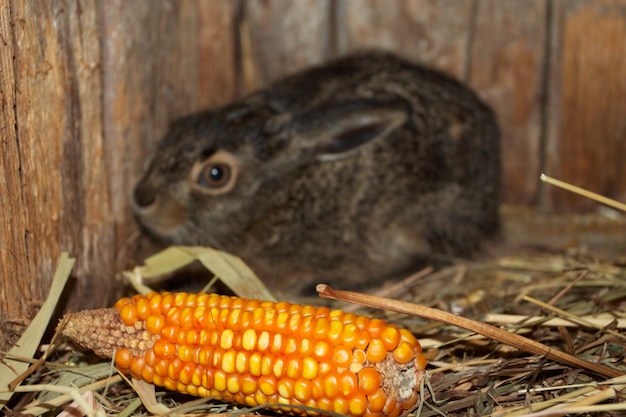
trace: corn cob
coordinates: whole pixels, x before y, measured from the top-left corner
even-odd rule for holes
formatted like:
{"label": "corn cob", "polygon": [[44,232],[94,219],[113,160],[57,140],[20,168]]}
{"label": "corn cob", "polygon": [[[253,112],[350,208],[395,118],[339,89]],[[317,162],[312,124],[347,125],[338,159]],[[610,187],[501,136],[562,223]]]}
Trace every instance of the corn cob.
{"label": "corn cob", "polygon": [[[145,296],[137,295],[119,300],[112,309],[89,310],[71,314],[63,333],[82,346],[105,358],[114,358],[116,366],[133,377],[171,390],[198,396],[209,396],[249,406],[272,404],[273,410],[301,415],[321,415],[325,410],[352,416],[396,416],[408,414],[418,403],[420,382],[424,376],[426,362],[419,343],[410,332],[379,320],[322,307],[318,308],[281,302],[273,303],[212,294],[160,293],[153,292]],[[293,405],[304,405],[323,411],[317,412],[291,407]]]}

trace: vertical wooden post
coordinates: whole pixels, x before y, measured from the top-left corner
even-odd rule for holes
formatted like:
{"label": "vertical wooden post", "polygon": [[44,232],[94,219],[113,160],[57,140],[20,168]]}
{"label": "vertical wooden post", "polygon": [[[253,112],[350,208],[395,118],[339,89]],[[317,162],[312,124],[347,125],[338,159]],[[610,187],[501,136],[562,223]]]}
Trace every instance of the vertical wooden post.
{"label": "vertical wooden post", "polygon": [[103,302],[111,289],[107,282],[113,277],[114,237],[110,207],[109,178],[105,173],[104,146],[102,133],[101,72],[100,44],[98,40],[98,19],[93,1],[75,2],[43,2],[24,0],[3,3],[1,11],[1,37],[6,46],[0,50],[2,70],[0,77],[4,123],[2,128],[4,189],[0,198],[3,209],[1,235],[3,249],[0,253],[3,289],[0,295],[0,313],[3,317],[2,346],[19,334],[20,326],[25,324],[40,300],[44,300],[60,250],[65,250],[77,257],[70,305],[87,304],[90,296],[97,293],[98,302]]}
{"label": "vertical wooden post", "polygon": [[467,82],[478,90],[495,111],[498,117],[502,134],[501,146],[502,166],[502,197],[509,204],[533,205],[537,202],[543,136],[545,103],[544,99],[546,50],[549,38],[546,32],[548,15],[547,3],[543,0],[530,0],[522,2],[493,0],[483,0],[478,3],[473,33]]}
{"label": "vertical wooden post", "polygon": [[[626,1],[582,0],[556,0],[554,10],[554,24],[552,35],[553,52],[550,57],[549,119],[546,161],[546,174],[609,197],[626,202],[626,165],[624,161],[626,148]],[[595,207],[596,203],[553,187],[545,187],[547,203],[561,211],[578,211]]]}
{"label": "vertical wooden post", "polygon": [[[310,65],[319,63],[328,59],[331,51],[331,0],[306,0],[293,2],[249,0],[244,3],[244,21],[247,25],[251,43],[251,57],[242,56],[242,59],[252,59],[254,70],[254,80],[248,84],[247,89],[255,89],[275,80],[280,77]],[[248,36],[245,32],[241,36]]]}
{"label": "vertical wooden post", "polygon": [[[137,260],[138,236],[128,203],[134,182],[142,172],[148,156],[172,119],[205,106],[230,100],[236,90],[235,51],[233,41],[235,13],[228,4],[210,6],[193,0],[144,2],[73,0],[42,2],[35,0],[11,0],[0,3],[0,139],[2,149],[0,164],[0,315],[4,318],[0,326],[0,349],[4,350],[14,341],[46,295],[59,253],[66,250],[77,259],[64,308],[92,308],[109,304],[118,285],[115,274]],[[221,27],[226,32],[222,39],[207,35],[206,27]],[[207,56],[219,57],[219,62],[207,61]]]}

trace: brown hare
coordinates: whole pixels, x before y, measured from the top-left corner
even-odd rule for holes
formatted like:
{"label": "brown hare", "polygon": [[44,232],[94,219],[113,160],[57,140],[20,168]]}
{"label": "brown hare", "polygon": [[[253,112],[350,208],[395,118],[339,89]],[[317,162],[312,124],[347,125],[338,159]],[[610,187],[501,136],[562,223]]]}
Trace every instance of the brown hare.
{"label": "brown hare", "polygon": [[382,52],[367,52],[352,55],[297,73],[230,104],[177,120],[171,127],[155,153],[149,169],[135,189],[133,199],[137,219],[149,234],[167,243],[210,246],[241,256],[273,290],[291,293],[320,282],[329,282],[339,287],[374,284],[409,272],[429,257],[440,254],[467,256],[479,249],[481,241],[497,233],[499,225],[498,207],[500,179],[499,132],[493,112],[466,86],[447,75]]}

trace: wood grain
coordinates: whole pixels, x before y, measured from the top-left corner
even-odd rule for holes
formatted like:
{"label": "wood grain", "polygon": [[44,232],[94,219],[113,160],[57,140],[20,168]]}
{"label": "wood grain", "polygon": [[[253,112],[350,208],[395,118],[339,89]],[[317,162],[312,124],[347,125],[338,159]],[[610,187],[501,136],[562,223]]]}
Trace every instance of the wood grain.
{"label": "wood grain", "polygon": [[547,3],[543,0],[529,0],[522,2],[494,0],[480,0],[478,4],[471,48],[468,76],[468,81],[492,107],[498,116],[502,134],[501,153],[503,164],[502,192],[504,200],[510,204],[533,204],[537,201],[543,136],[544,111],[543,90],[547,40]]}
{"label": "wood grain", "polygon": [[249,32],[251,47],[251,57],[242,56],[242,59],[252,59],[254,68],[254,80],[247,90],[252,90],[267,84],[286,74],[294,72],[307,66],[325,61],[331,56],[331,23],[330,19],[331,5],[331,0],[306,0],[285,2],[280,0],[247,0],[244,4],[243,18]]}
{"label": "wood grain", "polygon": [[[59,310],[107,306],[120,286],[114,275],[141,258],[144,241],[138,240],[129,202],[132,187],[144,168],[147,158],[173,119],[206,106],[229,100],[236,89],[235,51],[231,29],[227,40],[221,43],[204,26],[227,28],[234,23],[234,9],[225,3],[214,7],[194,1],[127,2],[120,0],[101,2],[95,0],[46,2],[16,0],[0,4],[0,93],[1,103],[0,140],[2,144],[0,195],[3,213],[0,219],[0,313],[5,319],[0,327],[0,349],[4,349],[14,341],[46,295],[59,253],[64,249],[77,259],[66,302]],[[207,60],[204,54],[232,58]]]}
{"label": "wood grain", "polygon": [[[546,174],[611,198],[626,202],[626,166],[623,160],[626,150],[626,1],[585,0],[567,1],[557,0],[555,4],[553,38],[554,51],[551,56],[550,89],[550,111],[546,160]],[[547,204],[561,211],[576,211],[593,209],[598,204],[553,187],[546,187]]]}
{"label": "wood grain", "polygon": [[24,214],[24,196],[22,191],[17,124],[17,116],[14,106],[16,99],[15,69],[14,62],[15,47],[12,32],[21,23],[14,19],[10,4],[3,2],[0,6],[0,84],[0,140],[1,145],[0,168],[0,206],[2,210],[0,217],[0,274],[2,284],[0,288],[0,313],[4,319],[0,325],[0,347],[4,352],[16,340],[24,327],[20,320],[30,313],[27,301],[21,299],[20,294],[30,294],[30,280],[22,277],[29,274],[29,253],[25,244],[25,230],[27,230],[27,220]]}
{"label": "wood grain", "polygon": [[239,94],[239,88],[240,71],[237,60],[239,20],[237,2],[233,1],[202,1],[198,3],[199,23],[198,44],[199,68],[199,100],[198,104],[200,108],[207,108],[227,103]]}
{"label": "wood grain", "polygon": [[[2,90],[8,93],[2,100],[7,122],[2,130],[4,168],[6,172],[6,190],[2,193],[10,214],[1,230],[3,242],[7,238],[9,261],[2,267],[4,290],[1,295],[0,312],[8,322],[14,320],[25,324],[39,302],[45,298],[60,250],[66,250],[78,257],[69,306],[86,305],[90,293],[107,295],[107,286],[99,279],[108,274],[112,278],[111,246],[113,239],[107,177],[103,175],[103,147],[101,121],[101,102],[100,55],[94,2],[59,2],[15,1],[2,9],[2,39],[9,47],[2,54]],[[13,340],[14,332],[2,334],[4,343]]]}
{"label": "wood grain", "polygon": [[155,248],[145,239],[136,240],[138,231],[129,209],[129,202],[133,187],[143,173],[156,146],[173,120],[186,114],[226,102],[235,95],[237,80],[235,65],[234,23],[235,11],[231,2],[165,1],[154,3],[117,0],[99,4],[103,22],[102,28],[104,71],[104,135],[110,150],[107,154],[108,169],[112,174],[111,193],[116,196],[112,201],[113,211],[117,220],[116,231],[122,256],[117,259],[117,271],[127,267],[129,255],[136,262]]}
{"label": "wood grain", "polygon": [[473,2],[450,0],[394,0],[381,2],[376,0],[351,1],[347,0],[337,0],[337,48],[340,54],[359,49],[376,48],[394,51],[416,61],[425,63],[442,70],[459,78],[463,78],[468,56]]}

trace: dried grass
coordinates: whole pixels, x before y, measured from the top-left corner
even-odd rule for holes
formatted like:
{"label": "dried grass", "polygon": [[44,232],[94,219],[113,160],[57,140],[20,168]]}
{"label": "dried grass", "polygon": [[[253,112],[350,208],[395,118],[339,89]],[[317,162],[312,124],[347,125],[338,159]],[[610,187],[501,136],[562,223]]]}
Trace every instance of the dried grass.
{"label": "dried grass", "polygon": [[[368,314],[384,318],[408,328],[419,337],[429,360],[429,385],[424,388],[422,416],[495,416],[626,415],[626,331],[626,264],[623,257],[625,221],[610,225],[610,229],[619,228],[618,239],[605,239],[606,250],[577,241],[573,245],[570,236],[562,236],[560,245],[545,247],[529,246],[523,237],[521,247],[485,260],[457,263],[447,268],[426,270],[400,283],[381,287],[378,292],[392,299],[381,306],[378,300],[354,296],[362,302],[384,308],[340,305]],[[64,408],[78,415],[150,415],[142,401],[131,383],[118,374],[110,363],[94,362],[94,358],[63,344],[44,361],[40,359],[18,388],[4,390],[5,402],[12,391],[11,408],[30,415],[58,415]],[[171,415],[253,413],[227,404],[191,398],[159,390],[153,400],[170,410]],[[162,273],[199,257],[210,267],[212,255],[198,248],[173,248],[161,258],[150,258],[145,268],[130,275]],[[451,317],[402,314],[414,304],[454,313]],[[247,279],[252,279],[248,269],[238,270],[237,262],[227,257],[219,261]],[[32,355],[25,355],[22,368],[36,362]],[[484,328],[499,330],[499,336],[483,332]],[[572,226],[570,235],[581,236],[578,230]],[[170,267],[162,265],[167,256]],[[545,346],[538,351],[528,347]],[[584,220],[584,225],[598,224]]]}

